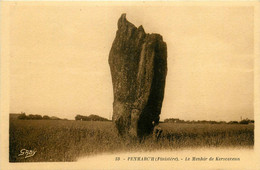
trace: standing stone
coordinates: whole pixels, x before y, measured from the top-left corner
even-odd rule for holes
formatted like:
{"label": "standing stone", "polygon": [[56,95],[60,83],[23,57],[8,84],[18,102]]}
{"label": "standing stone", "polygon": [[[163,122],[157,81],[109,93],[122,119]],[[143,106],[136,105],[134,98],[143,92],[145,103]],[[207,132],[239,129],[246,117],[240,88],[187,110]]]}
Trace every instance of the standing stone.
{"label": "standing stone", "polygon": [[112,78],[114,98],[113,107],[113,123],[115,124],[118,131],[122,136],[128,136],[141,138],[152,133],[154,126],[158,124],[159,122],[161,110],[164,94],[165,82],[167,71],[167,47],[161,35],[157,34],[146,34],[142,26],[136,27],[126,19],[126,14],[122,14],[118,21],[118,28],[115,39],[109,54],[109,62]]}

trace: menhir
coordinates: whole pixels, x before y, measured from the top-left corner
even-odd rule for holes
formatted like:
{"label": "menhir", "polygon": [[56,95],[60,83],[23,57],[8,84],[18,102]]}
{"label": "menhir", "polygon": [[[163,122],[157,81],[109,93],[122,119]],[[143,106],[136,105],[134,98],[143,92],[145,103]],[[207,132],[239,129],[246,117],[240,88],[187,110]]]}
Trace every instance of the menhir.
{"label": "menhir", "polygon": [[142,26],[136,27],[126,19],[126,14],[122,14],[118,21],[118,28],[115,39],[109,54],[109,62],[112,78],[114,98],[113,107],[113,121],[119,133],[123,136],[137,137],[141,138],[152,133],[153,129],[159,122],[161,110],[164,94],[165,82],[167,71],[167,47],[161,35],[157,34],[146,34]]}

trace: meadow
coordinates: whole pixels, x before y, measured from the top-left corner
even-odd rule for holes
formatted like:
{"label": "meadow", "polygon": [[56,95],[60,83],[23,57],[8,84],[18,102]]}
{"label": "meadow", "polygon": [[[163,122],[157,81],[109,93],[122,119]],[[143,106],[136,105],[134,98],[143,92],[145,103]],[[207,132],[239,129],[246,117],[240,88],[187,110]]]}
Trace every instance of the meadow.
{"label": "meadow", "polygon": [[[111,122],[61,120],[10,120],[9,139],[9,162],[48,162],[71,161],[75,161],[79,158],[102,153],[117,153],[141,151],[170,150],[174,150],[188,148],[196,148],[200,147],[213,148],[253,148],[254,144],[254,125],[252,124],[245,125],[241,124],[196,124],[174,123],[161,123],[160,126],[163,131],[160,138],[156,140],[151,137],[147,137],[146,140],[140,142],[138,141],[124,139],[118,136]],[[26,158],[24,156],[18,156],[22,148],[24,149],[36,151],[34,156]]]}

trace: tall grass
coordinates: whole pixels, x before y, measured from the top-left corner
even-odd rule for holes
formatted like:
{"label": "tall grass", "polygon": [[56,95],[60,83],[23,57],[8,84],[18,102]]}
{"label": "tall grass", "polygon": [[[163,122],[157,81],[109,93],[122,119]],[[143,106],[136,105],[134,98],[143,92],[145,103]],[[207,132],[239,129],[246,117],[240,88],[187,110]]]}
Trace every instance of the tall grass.
{"label": "tall grass", "polygon": [[[122,138],[117,135],[111,122],[70,121],[56,120],[11,120],[10,123],[9,158],[11,162],[58,161],[74,161],[83,156],[93,155],[106,152],[113,153],[118,152],[147,151],[151,151],[163,149],[179,149],[189,147],[252,147],[254,144],[254,125],[226,124],[182,124],[164,123],[160,125],[163,131],[160,138],[156,140],[151,137],[148,137],[141,142]],[[18,155],[21,149],[36,150],[37,152],[33,157],[25,158]]]}

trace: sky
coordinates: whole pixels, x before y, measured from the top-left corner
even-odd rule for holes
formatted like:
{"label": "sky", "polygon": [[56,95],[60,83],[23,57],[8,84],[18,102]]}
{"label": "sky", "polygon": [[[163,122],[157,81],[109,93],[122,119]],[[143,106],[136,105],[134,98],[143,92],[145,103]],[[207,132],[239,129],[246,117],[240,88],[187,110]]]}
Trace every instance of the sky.
{"label": "sky", "polygon": [[161,115],[161,120],[168,118],[177,118],[185,120],[214,120],[221,121],[240,120],[241,116],[245,118],[253,119],[254,115],[253,98],[254,30],[254,12],[252,7],[222,6],[117,6],[61,5],[18,5],[10,7],[10,113],[26,112],[26,114],[37,114],[72,119],[78,114],[85,115],[96,114],[110,119],[113,112],[112,108],[113,98],[112,84],[108,60],[109,52],[117,30],[117,21],[122,13],[126,13],[127,20],[138,26],[143,25],[146,33],[160,33],[167,44],[168,60],[168,71],[166,79],[165,95]]}

